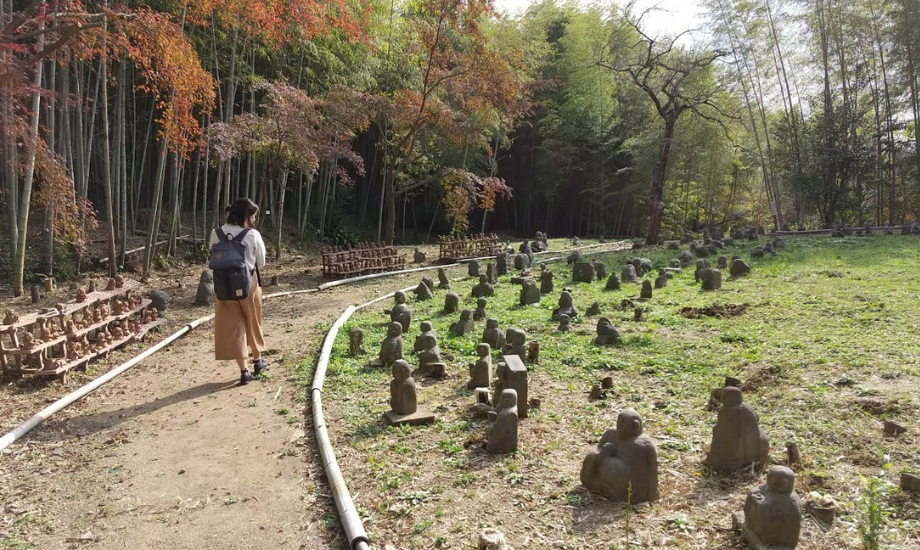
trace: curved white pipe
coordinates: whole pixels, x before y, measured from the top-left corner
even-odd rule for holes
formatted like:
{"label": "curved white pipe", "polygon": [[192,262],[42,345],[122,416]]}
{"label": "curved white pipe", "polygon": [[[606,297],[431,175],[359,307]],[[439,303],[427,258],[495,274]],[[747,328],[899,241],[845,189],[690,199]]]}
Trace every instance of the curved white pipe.
{"label": "curved white pipe", "polygon": [[386,277],[431,270],[442,268],[450,268],[460,266],[459,262],[440,266],[432,266],[396,271],[377,273],[333,281],[319,285],[318,290],[323,291],[334,287],[352,283]]}

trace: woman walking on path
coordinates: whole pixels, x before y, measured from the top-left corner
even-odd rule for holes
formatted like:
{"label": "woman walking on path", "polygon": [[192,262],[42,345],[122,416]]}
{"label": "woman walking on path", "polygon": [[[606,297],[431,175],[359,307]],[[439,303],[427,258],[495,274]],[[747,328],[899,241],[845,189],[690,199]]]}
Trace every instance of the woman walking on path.
{"label": "woman walking on path", "polygon": [[[245,232],[239,242],[245,246],[245,264],[251,276],[250,292],[244,299],[217,299],[215,306],[215,360],[236,360],[241,372],[240,385],[248,384],[253,377],[266,369],[267,365],[261,355],[264,348],[264,342],[262,328],[262,292],[256,270],[265,266],[266,250],[261,234],[253,227],[260,207],[247,198],[240,198],[225,210],[228,214],[226,224],[212,231],[209,244],[212,248],[223,240],[234,240]],[[247,364],[247,344],[252,349],[252,371]]]}

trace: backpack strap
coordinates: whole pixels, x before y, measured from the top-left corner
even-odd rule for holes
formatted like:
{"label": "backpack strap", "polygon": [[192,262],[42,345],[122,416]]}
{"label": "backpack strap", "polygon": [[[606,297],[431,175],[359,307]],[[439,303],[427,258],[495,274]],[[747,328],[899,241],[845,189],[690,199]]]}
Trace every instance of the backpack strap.
{"label": "backpack strap", "polygon": [[250,228],[246,228],[238,234],[233,240],[241,243],[245,237],[250,231]]}
{"label": "backpack strap", "polygon": [[228,240],[227,236],[223,231],[221,227],[219,227],[214,230],[219,240],[219,242],[225,242]]}

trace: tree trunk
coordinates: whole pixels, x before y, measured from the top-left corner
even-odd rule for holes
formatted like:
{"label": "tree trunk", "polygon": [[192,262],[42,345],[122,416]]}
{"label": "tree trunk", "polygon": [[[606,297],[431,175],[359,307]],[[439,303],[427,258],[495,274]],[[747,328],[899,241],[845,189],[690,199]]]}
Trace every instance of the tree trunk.
{"label": "tree trunk", "polygon": [[117,273],[117,263],[115,235],[115,221],[112,191],[109,111],[108,110],[108,90],[107,69],[108,64],[106,38],[107,34],[104,25],[103,30],[103,43],[100,66],[100,78],[102,85],[103,147],[103,188],[107,220],[108,264],[109,277],[114,278]]}
{"label": "tree trunk", "polygon": [[652,172],[651,191],[651,202],[649,223],[646,238],[646,245],[656,245],[660,232],[665,205],[664,200],[664,188],[669,160],[670,151],[677,119],[681,113],[678,112],[668,112],[664,118],[665,127],[663,136],[659,144],[658,159]]}

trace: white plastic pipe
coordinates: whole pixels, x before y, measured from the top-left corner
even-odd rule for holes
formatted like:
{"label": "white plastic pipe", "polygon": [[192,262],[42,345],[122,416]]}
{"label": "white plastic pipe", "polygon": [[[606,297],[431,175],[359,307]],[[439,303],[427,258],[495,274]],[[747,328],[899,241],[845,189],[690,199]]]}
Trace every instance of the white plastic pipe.
{"label": "white plastic pipe", "polygon": [[369,539],[360,516],[357,511],[337,462],[334,450],[332,446],[322,409],[322,390],[334,342],[340,329],[357,309],[354,305],[348,307],[330,329],[325,338],[317,364],[311,389],[311,398],[314,426],[318,448],[324,472],[325,472],[342,525],[349,542],[349,547],[354,550],[363,550],[368,547]]}
{"label": "white plastic pipe", "polygon": [[102,376],[53,403],[15,428],[14,430],[0,438],[0,452],[12,444],[52,415],[89,394],[139,363],[146,358],[160,350],[200,325],[213,319],[214,313],[190,323],[172,335]]}

